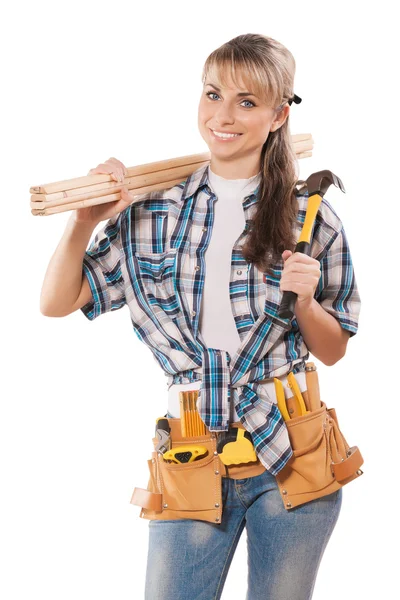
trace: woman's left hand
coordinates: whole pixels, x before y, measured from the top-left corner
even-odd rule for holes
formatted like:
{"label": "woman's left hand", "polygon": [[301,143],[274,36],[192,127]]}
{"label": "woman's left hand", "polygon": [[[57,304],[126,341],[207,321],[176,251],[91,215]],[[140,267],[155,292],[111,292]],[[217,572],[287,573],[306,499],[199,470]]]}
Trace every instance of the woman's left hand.
{"label": "woman's left hand", "polygon": [[284,264],[280,281],[280,291],[291,291],[297,294],[297,302],[303,306],[311,305],[314,297],[315,291],[321,275],[320,265],[319,261],[303,253],[299,252],[293,253],[286,249],[282,254]]}

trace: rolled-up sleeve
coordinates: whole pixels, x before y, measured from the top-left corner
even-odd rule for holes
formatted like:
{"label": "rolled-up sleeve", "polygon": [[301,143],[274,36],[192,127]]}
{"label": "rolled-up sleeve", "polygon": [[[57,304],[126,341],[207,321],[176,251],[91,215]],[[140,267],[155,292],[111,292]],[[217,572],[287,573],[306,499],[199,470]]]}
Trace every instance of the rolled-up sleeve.
{"label": "rolled-up sleeve", "polygon": [[126,304],[124,279],[121,271],[122,257],[121,227],[124,211],[109,219],[106,223],[96,234],[85,253],[83,260],[82,270],[89,283],[93,298],[90,302],[79,308],[90,321],[104,313],[122,308]]}
{"label": "rolled-up sleeve", "polygon": [[321,276],[314,296],[321,306],[338,320],[343,328],[349,330],[351,338],[357,333],[361,304],[360,295],[358,289],[348,242],[343,225],[332,239],[326,252],[320,261],[321,269]]}

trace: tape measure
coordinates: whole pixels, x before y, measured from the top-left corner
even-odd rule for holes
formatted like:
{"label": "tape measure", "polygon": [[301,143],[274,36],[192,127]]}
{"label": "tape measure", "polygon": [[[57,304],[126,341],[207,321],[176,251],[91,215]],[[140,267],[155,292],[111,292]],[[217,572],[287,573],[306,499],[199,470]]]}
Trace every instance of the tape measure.
{"label": "tape measure", "polygon": [[227,429],[229,430],[219,434],[217,444],[217,450],[220,460],[226,465],[239,464],[252,462],[256,462],[258,459],[254,447],[250,433],[240,428],[235,427]]}

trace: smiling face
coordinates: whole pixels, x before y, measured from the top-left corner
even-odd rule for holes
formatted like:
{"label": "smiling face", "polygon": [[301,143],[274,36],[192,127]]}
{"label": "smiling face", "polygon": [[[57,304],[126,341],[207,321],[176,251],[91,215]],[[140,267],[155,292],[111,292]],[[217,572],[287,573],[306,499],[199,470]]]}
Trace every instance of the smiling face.
{"label": "smiling face", "polygon": [[[235,86],[230,76],[226,75],[227,87],[217,88],[218,84],[209,77],[206,78],[198,108],[198,124],[199,130],[211,153],[211,169],[220,176],[229,179],[249,178],[257,174],[260,170],[260,157],[263,146],[268,137],[270,131],[274,131],[282,125],[288,116],[290,107],[287,105],[279,112],[253,93],[244,83],[243,79],[239,77],[239,87]],[[218,133],[229,133],[240,134],[233,137],[225,138],[218,137]]]}

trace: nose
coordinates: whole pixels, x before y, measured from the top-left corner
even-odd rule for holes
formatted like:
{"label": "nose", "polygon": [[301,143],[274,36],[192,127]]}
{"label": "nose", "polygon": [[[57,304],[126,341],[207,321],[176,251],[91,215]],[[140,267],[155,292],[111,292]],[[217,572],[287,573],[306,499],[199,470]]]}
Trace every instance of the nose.
{"label": "nose", "polygon": [[232,125],[234,122],[234,118],[230,110],[226,104],[226,106],[220,105],[216,111],[214,115],[215,121],[217,125],[218,126],[222,127],[226,124],[228,124]]}

